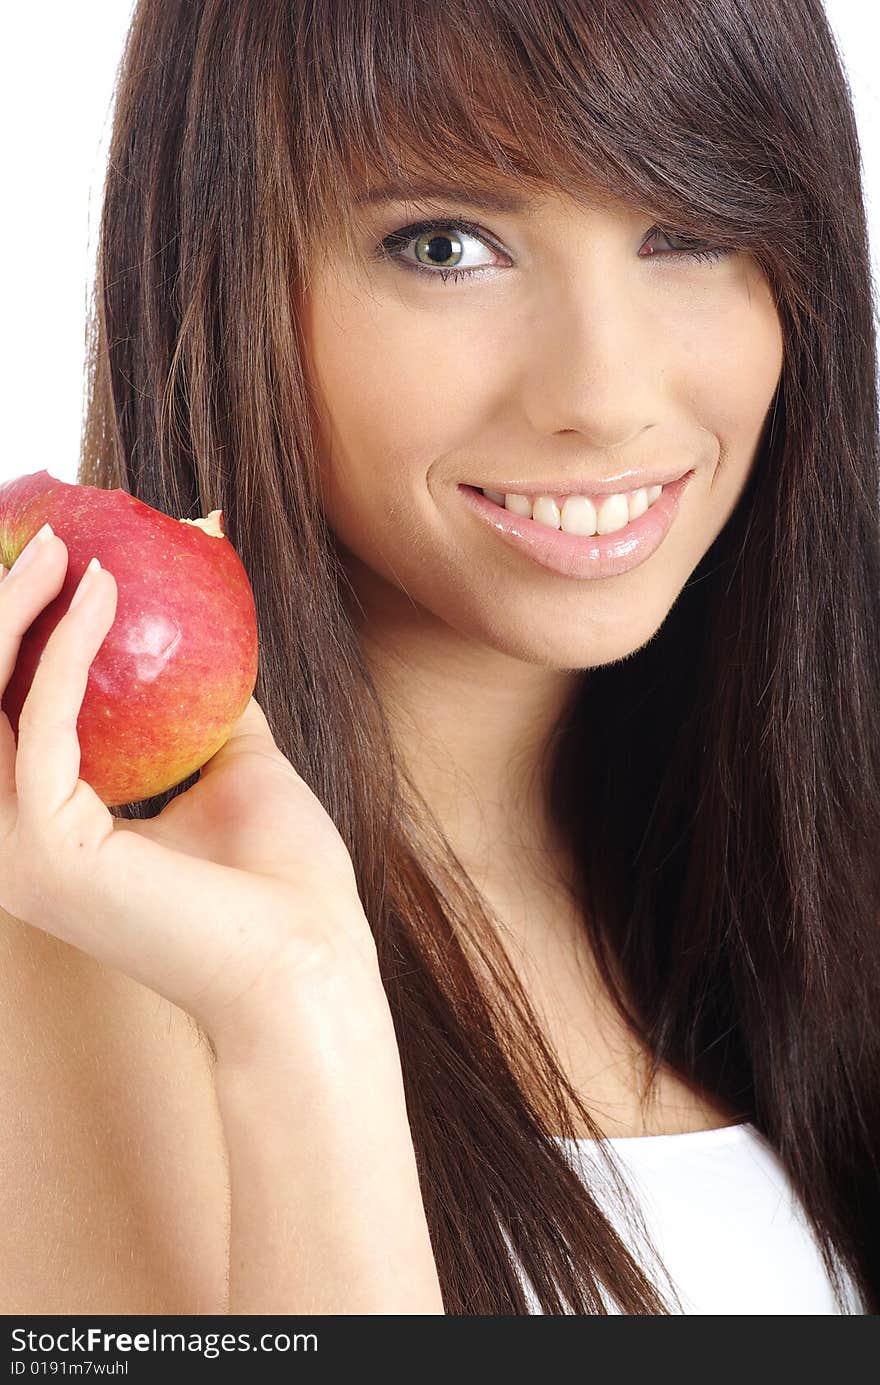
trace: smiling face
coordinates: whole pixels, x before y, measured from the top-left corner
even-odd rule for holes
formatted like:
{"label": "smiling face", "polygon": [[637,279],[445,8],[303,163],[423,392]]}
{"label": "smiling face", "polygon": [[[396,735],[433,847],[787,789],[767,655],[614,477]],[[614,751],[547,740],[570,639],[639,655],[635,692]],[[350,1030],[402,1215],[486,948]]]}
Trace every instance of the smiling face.
{"label": "smiling face", "polygon": [[[306,303],[307,364],[320,414],[325,511],[373,631],[384,622],[417,619],[533,664],[562,670],[611,663],[637,650],[658,630],[686,582],[733,512],[753,468],[783,363],[782,330],[772,291],[752,254],[732,252],[710,261],[683,253],[713,248],[622,203],[582,203],[550,193],[526,208],[501,210],[434,197],[371,203],[359,208],[356,258],[326,244],[315,266]],[[660,547],[638,565],[618,575],[578,579],[540,564],[481,518],[460,488],[464,484],[504,490],[507,482],[533,487],[563,479],[598,481],[638,469],[677,475],[696,471]],[[411,229],[425,220],[435,224],[426,232]],[[455,228],[464,215],[473,229]]]}

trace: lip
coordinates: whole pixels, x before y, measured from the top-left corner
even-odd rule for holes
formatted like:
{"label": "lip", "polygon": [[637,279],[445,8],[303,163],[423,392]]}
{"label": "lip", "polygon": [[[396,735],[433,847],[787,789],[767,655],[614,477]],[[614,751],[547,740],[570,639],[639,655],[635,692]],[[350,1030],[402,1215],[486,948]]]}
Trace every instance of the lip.
{"label": "lip", "polygon": [[471,510],[494,530],[503,541],[546,569],[574,579],[606,578],[626,573],[641,565],[660,547],[670,530],[678,513],[682,497],[696,471],[692,470],[666,486],[658,499],[645,513],[622,530],[612,534],[588,536],[569,535],[503,509],[468,484],[459,484],[458,490]]}
{"label": "lip", "polygon": [[491,482],[482,480],[473,484],[476,488],[492,490],[499,493],[524,495],[533,499],[543,495],[556,496],[581,495],[589,497],[631,492],[642,488],[649,489],[656,485],[669,486],[688,472],[667,473],[643,471],[629,471],[605,480],[562,478],[541,483]]}

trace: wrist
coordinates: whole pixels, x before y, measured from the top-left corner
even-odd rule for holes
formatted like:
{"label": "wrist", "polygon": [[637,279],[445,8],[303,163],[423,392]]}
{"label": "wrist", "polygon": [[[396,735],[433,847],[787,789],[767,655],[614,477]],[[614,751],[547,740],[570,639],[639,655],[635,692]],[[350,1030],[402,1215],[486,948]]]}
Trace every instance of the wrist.
{"label": "wrist", "polygon": [[392,1044],[396,1055],[396,1038],[388,1001],[374,951],[333,947],[319,948],[305,956],[300,949],[293,958],[281,957],[230,1024],[214,1028],[210,1036],[217,1063],[226,1072],[245,1070],[254,1075],[278,1072],[301,1081],[340,1060],[349,1065],[353,1056],[364,1050],[374,1052]]}

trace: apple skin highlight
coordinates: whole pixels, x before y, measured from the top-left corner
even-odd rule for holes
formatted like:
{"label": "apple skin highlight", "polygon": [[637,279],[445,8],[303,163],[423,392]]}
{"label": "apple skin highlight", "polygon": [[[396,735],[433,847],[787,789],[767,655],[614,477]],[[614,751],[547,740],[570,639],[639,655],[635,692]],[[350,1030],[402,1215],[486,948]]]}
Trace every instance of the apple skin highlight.
{"label": "apple skin highlight", "polygon": [[92,555],[113,575],[119,588],[116,616],[90,668],[77,728],[81,751],[80,775],[109,808],[151,797],[182,783],[222,747],[253,694],[258,668],[258,632],[253,590],[239,555],[223,531],[221,510],[196,521],[173,519],[120,489],[110,490],[61,482],[44,470],[0,483],[0,559],[9,568],[33,535],[47,522],[68,548],[68,568],[60,594],[43,609],[26,632],[2,705],[17,741],[20,714],[45,644],[65,612]]}

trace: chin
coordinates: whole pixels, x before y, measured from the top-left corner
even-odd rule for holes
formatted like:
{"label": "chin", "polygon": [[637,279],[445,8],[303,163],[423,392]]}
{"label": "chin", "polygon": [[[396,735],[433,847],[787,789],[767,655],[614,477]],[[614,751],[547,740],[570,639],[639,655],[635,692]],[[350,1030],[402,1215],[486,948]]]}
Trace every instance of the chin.
{"label": "chin", "polygon": [[[519,601],[505,596],[499,583],[491,608],[484,607],[465,622],[465,631],[472,638],[522,662],[567,671],[588,669],[615,663],[638,652],[659,632],[684,585],[670,581],[664,588],[659,576],[649,582],[639,581],[639,571],[609,580],[601,595],[595,582],[572,584],[565,601],[544,598],[543,603],[528,593]],[[628,587],[624,598],[623,583]]]}

